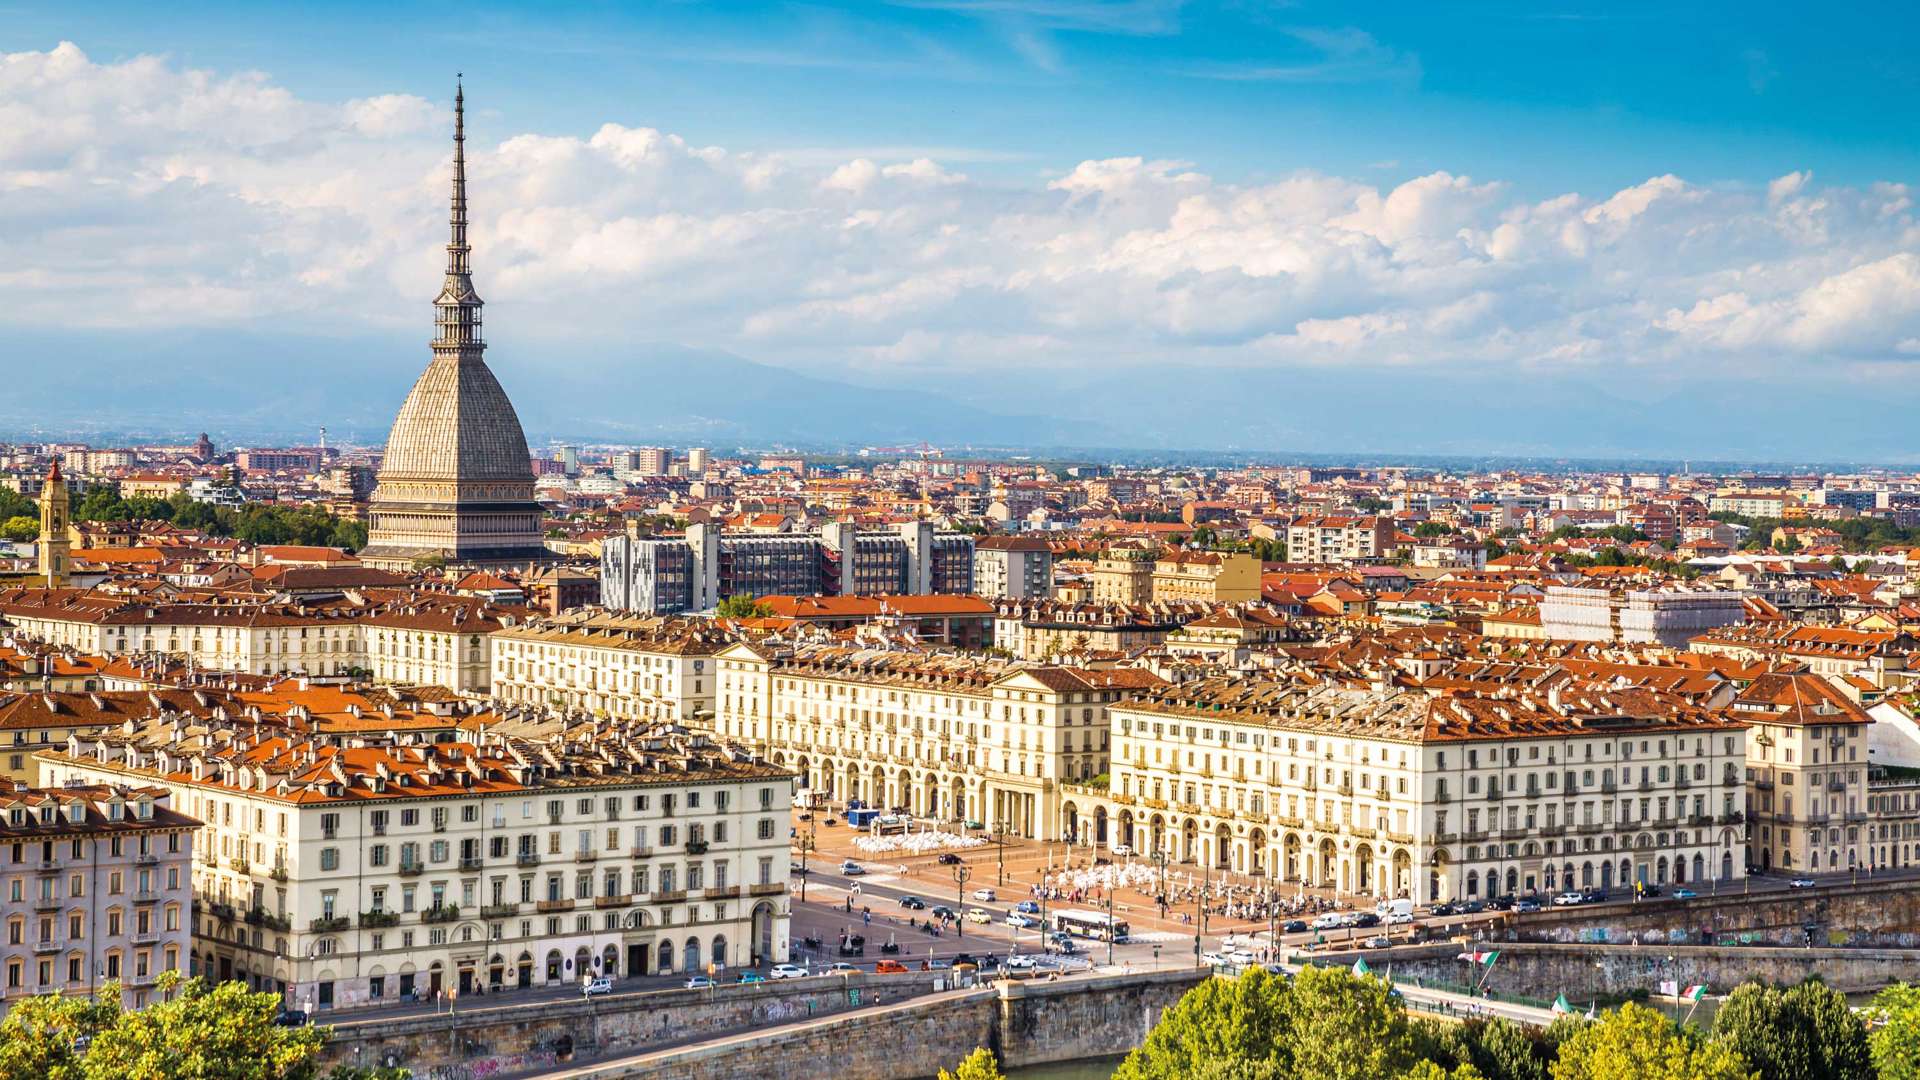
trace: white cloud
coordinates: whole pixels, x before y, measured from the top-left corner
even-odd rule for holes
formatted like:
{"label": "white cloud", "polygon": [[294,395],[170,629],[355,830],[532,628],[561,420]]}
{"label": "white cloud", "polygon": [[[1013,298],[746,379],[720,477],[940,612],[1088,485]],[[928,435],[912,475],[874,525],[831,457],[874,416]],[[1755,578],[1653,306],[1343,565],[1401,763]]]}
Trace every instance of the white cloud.
{"label": "white cloud", "polygon": [[[1920,234],[1905,185],[1815,186],[1810,172],[1792,172],[1766,186],[1696,184],[1665,174],[1621,190],[1518,201],[1500,180],[1439,171],[1392,186],[1304,171],[1246,184],[1220,182],[1195,163],[1135,156],[1060,163],[1046,185],[1007,185],[967,176],[940,154],[916,150],[781,154],[709,146],[651,128],[607,124],[585,135],[491,131],[469,124],[477,279],[497,334],[673,340],[795,365],[1082,367],[1089,364],[1371,364],[1725,366],[1911,359],[1920,343]],[[292,328],[334,329],[349,321],[422,326],[443,256],[449,117],[445,104],[385,93],[336,104],[298,99],[261,74],[208,74],[148,56],[104,65],[67,46],[0,56],[0,320],[19,326],[215,326],[267,320]]]}

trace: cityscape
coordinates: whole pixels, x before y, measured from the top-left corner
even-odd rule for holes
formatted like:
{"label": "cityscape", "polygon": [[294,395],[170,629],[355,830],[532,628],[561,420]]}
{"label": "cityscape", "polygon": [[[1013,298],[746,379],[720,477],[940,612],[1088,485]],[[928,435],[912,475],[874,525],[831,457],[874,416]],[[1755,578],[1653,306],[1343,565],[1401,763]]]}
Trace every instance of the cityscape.
{"label": "cityscape", "polygon": [[[1667,111],[1595,74],[1644,13],[1458,14],[1563,63],[1569,87],[1547,90],[1538,57],[1486,60],[1423,14],[1146,2],[940,1],[794,9],[472,10],[453,29],[413,12],[291,11],[262,38],[257,19],[29,11],[0,37],[0,221],[0,345],[10,392],[0,410],[0,1078],[1214,1080],[1889,1080],[1920,1076],[1920,455],[1900,432],[1920,330],[1920,243],[1897,137],[1780,101],[1835,55],[1837,28],[1798,37],[1769,9],[1738,42],[1681,13],[1697,64],[1644,59],[1639,80],[1695,95]],[[1592,161],[1485,144],[1503,123],[1522,138],[1585,119]],[[1276,149],[1222,134],[1273,106],[1302,126]],[[1912,59],[1874,44],[1867,84],[1903,86]],[[1096,156],[1116,136],[1214,159]],[[731,150],[643,124],[649,110],[723,135]],[[995,127],[1023,92],[1049,136]],[[842,96],[869,84],[896,92],[849,122]],[[1358,130],[1417,105],[1429,129]],[[967,102],[926,114],[928,86],[968,88]],[[1727,132],[1711,154],[1675,130]]]}

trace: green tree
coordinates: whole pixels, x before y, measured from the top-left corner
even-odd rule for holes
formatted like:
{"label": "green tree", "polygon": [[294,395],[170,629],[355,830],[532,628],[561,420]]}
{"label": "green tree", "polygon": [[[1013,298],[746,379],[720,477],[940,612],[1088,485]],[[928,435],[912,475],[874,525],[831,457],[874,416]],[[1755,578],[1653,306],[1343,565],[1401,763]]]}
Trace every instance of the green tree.
{"label": "green tree", "polygon": [[1417,538],[1423,539],[1454,535],[1456,531],[1452,525],[1443,522],[1433,521],[1427,521],[1417,524],[1412,534]]}
{"label": "green tree", "polygon": [[1546,1080],[1553,1054],[1544,1037],[1503,1018],[1495,1018],[1483,1024],[1470,1024],[1465,1035],[1473,1064],[1490,1080]]}
{"label": "green tree", "polygon": [[442,571],[447,567],[447,558],[442,554],[436,552],[415,557],[412,561],[412,568],[416,571],[425,571],[429,570]]}
{"label": "green tree", "polygon": [[0,488],[0,521],[22,516],[37,517],[38,507],[35,501],[9,488]]}
{"label": "green tree", "polygon": [[1761,1080],[1873,1080],[1872,1064],[1865,1026],[1849,1009],[1843,995],[1820,983],[1809,982],[1788,990],[1751,983],[1735,988],[1715,1015],[1714,1037],[1738,1053]]}
{"label": "green tree", "polygon": [[1551,1072],[1552,1080],[1747,1080],[1753,1075],[1737,1053],[1717,1041],[1706,1040],[1690,1028],[1679,1028],[1659,1013],[1630,1002],[1579,1030],[1562,1044]]}
{"label": "green tree", "polygon": [[1005,1080],[994,1054],[983,1046],[976,1049],[959,1063],[954,1072],[942,1069],[939,1074],[939,1080]]}
{"label": "green tree", "polygon": [[1870,1037],[1871,1055],[1880,1080],[1920,1080],[1920,986],[1902,983],[1881,991],[1874,999],[1872,1009],[1879,1024]]}
{"label": "green tree", "polygon": [[18,515],[5,519],[0,525],[0,537],[10,541],[26,541],[35,539],[38,535],[39,525],[35,517],[24,515]]}
{"label": "green tree", "polygon": [[752,594],[742,592],[734,594],[725,598],[717,605],[716,612],[719,617],[734,619],[762,618],[771,616],[773,612],[771,605],[757,599]]}
{"label": "green tree", "polygon": [[1414,1041],[1403,1007],[1389,995],[1390,985],[1383,979],[1356,976],[1344,969],[1307,967],[1295,975],[1286,1003],[1286,1023],[1295,1074],[1327,1080],[1364,1080],[1397,1075],[1415,1064]]}
{"label": "green tree", "polygon": [[1288,983],[1255,966],[1235,979],[1210,979],[1186,993],[1150,1030],[1144,1043],[1130,1054],[1114,1074],[1114,1080],[1185,1080],[1214,1063],[1227,1064],[1270,1065],[1286,1076],[1294,1068],[1287,1038],[1291,1016],[1285,1006],[1290,996]]}
{"label": "green tree", "polygon": [[0,1024],[0,1080],[83,1080],[76,1043],[109,1027],[121,1016],[119,1006],[120,986],[116,980],[103,985],[97,998],[67,997],[51,994],[27,998],[15,1004]]}
{"label": "green tree", "polygon": [[277,993],[249,991],[242,982],[229,981],[210,986],[198,977],[181,981],[177,972],[166,972],[158,980],[163,1000],[137,1011],[121,1013],[115,1023],[97,1032],[82,1060],[84,1080],[176,1080],[305,1080],[317,1072],[314,1060],[326,1038],[326,1029],[313,1027],[285,1028],[272,1023],[281,1005]]}

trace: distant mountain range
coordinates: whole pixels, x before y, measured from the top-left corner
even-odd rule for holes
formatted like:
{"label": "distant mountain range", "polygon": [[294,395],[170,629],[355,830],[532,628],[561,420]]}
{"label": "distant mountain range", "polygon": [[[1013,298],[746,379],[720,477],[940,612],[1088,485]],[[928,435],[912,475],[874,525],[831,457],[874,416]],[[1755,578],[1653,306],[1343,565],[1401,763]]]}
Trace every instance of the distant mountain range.
{"label": "distant mountain range", "polygon": [[[489,358],[537,447],[550,440],[836,449],[929,442],[948,447],[1112,448],[1123,452],[1212,451],[1234,455],[1519,457],[1749,461],[1782,464],[1912,463],[1920,457],[1904,421],[1920,403],[1920,379],[1891,381],[1868,403],[1857,386],[1812,379],[1789,385],[1748,380],[1690,381],[1660,372],[1554,376],[1412,368],[1129,368],[1090,364],[1084,369],[901,374],[900,387],[877,387],[670,344],[548,346],[500,338]],[[222,445],[311,442],[324,425],[336,442],[379,443],[428,354],[424,337],[328,337],[231,331],[166,334],[22,333],[0,328],[0,354],[9,357],[0,410],[0,437],[183,438],[205,429]]]}

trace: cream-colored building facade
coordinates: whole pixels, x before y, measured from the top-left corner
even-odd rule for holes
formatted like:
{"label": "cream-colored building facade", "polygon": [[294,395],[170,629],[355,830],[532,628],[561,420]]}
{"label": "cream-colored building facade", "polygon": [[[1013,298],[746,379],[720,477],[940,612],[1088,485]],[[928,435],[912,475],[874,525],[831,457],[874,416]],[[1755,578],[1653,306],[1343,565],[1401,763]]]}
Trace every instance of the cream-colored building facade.
{"label": "cream-colored building facade", "polygon": [[715,657],[729,639],[709,623],[602,615],[583,620],[558,620],[501,630],[492,635],[492,695],[504,701],[539,704],[613,718],[672,721],[708,727],[712,724],[716,682]]}
{"label": "cream-colored building facade", "polygon": [[[1115,745],[1109,796],[1113,844],[1285,883],[1424,902],[1648,882],[1675,884],[1744,875],[1743,833],[1745,734],[1742,724],[1653,693],[1556,692],[1553,696],[1436,697],[1417,691],[1322,686],[1305,691],[1277,680],[1209,679],[1149,693],[1112,707]],[[1067,816],[1089,812],[1070,796]]]}
{"label": "cream-colored building facade", "polygon": [[790,774],[702,738],[637,729],[590,746],[499,741],[347,748],[258,736],[244,729],[197,728],[188,734],[158,723],[132,735],[97,735],[39,755],[45,781],[142,782],[171,789],[174,803],[206,823],[195,838],[193,971],[282,993],[290,1007],[321,1009],[379,1004],[437,990],[577,984],[582,977],[691,971],[784,961],[788,956],[787,812],[793,788]]}
{"label": "cream-colored building facade", "polygon": [[820,645],[778,648],[740,643],[719,654],[718,733],[802,774],[801,785],[838,801],[851,799],[948,821],[975,821],[988,828],[1003,821],[1016,836],[1062,840],[1069,827],[1059,814],[1061,784],[1090,780],[1108,768],[1109,737],[1108,710],[1123,694],[1161,682],[1149,673],[1131,669],[1103,671],[1025,665],[964,655]]}

